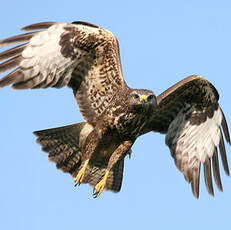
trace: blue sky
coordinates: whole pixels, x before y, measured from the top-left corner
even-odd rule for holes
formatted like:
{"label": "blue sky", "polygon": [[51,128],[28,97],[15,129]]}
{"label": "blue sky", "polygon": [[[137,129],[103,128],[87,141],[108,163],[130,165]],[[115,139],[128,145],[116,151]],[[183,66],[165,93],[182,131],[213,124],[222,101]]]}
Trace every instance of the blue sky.
{"label": "blue sky", "polygon": [[[8,87],[0,90],[0,105],[1,111],[0,122],[1,132],[0,139],[1,149],[0,154],[1,158],[0,175],[1,186],[0,193],[0,229],[90,229],[180,229],[200,229],[204,226],[208,229],[226,229],[230,224],[231,179],[227,177],[221,169],[224,192],[219,192],[215,187],[215,199],[207,194],[203,179],[201,176],[200,196],[199,200],[194,199],[190,187],[176,168],[165,143],[163,135],[152,133],[147,134],[138,139],[133,148],[132,159],[126,159],[122,189],[120,193],[105,192],[97,199],[92,199],[92,188],[86,185],[75,188],[73,179],[69,175],[57,170],[54,164],[48,162],[47,157],[36,143],[31,131],[61,126],[77,122],[82,120],[71,91],[66,88],[59,90],[52,89],[40,90],[14,91]],[[231,65],[231,5],[230,1],[127,1],[121,0],[113,1],[44,1],[16,1],[10,0],[1,2],[0,27],[0,38],[4,38],[18,33],[20,28],[28,24],[43,21],[53,21],[70,22],[78,20],[92,22],[110,30],[116,35],[120,43],[121,58],[124,76],[129,86],[137,88],[148,88],[153,90],[157,95],[170,86],[190,74],[201,74],[215,85],[220,94],[220,104],[225,112],[228,123],[231,127],[230,87]],[[230,165],[231,151],[230,146],[226,146]]]}

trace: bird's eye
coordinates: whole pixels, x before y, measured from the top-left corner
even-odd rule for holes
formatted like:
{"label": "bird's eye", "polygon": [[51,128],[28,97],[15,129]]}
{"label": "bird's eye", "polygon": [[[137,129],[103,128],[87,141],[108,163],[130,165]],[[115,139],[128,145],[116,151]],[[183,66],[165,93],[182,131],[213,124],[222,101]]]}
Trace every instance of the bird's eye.
{"label": "bird's eye", "polygon": [[138,94],[134,94],[133,96],[136,100],[137,98],[138,100],[139,96]]}
{"label": "bird's eye", "polygon": [[147,99],[148,99],[148,101],[152,100],[154,97],[154,95],[149,95]]}

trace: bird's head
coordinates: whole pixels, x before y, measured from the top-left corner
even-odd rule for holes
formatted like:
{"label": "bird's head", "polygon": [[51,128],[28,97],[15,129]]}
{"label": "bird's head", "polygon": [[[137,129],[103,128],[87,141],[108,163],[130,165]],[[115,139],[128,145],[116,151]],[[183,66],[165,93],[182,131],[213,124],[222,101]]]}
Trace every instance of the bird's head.
{"label": "bird's head", "polygon": [[157,105],[156,98],[155,94],[150,90],[142,89],[133,89],[130,94],[131,96],[130,100],[132,105],[136,107],[134,108],[154,109]]}

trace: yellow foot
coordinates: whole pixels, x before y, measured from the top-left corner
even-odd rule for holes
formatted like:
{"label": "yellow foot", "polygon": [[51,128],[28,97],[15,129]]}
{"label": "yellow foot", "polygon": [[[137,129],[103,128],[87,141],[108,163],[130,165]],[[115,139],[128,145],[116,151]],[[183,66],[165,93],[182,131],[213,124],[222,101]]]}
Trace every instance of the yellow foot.
{"label": "yellow foot", "polygon": [[109,171],[107,170],[103,178],[95,185],[93,194],[94,198],[98,197],[100,195],[104,188],[106,184],[108,175],[109,175]]}
{"label": "yellow foot", "polygon": [[89,162],[89,159],[85,161],[83,166],[79,171],[76,177],[75,178],[75,186],[78,185],[80,185],[82,182],[84,178],[86,169]]}

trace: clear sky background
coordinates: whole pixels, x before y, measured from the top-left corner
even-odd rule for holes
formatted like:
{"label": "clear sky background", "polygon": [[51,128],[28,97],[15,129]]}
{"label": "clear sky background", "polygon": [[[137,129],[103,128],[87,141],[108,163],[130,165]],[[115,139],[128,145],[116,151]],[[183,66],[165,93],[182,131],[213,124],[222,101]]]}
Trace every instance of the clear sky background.
{"label": "clear sky background", "polygon": [[[224,192],[219,192],[215,187],[215,199],[208,195],[201,176],[200,199],[196,200],[191,193],[191,189],[175,166],[165,142],[164,135],[150,133],[143,136],[135,143],[131,160],[126,158],[122,190],[117,194],[104,191],[98,199],[92,199],[92,187],[85,185],[75,188],[74,181],[69,175],[57,170],[54,164],[48,162],[47,157],[36,143],[32,131],[71,124],[82,120],[70,89],[60,89],[14,91],[8,87],[0,90],[0,184],[0,229],[57,229],[179,229],[229,229],[231,213],[231,179],[224,174],[223,167],[221,170]],[[163,1],[90,0],[86,1],[44,1],[9,0],[1,2],[0,27],[0,39],[19,33],[19,28],[32,23],[43,21],[53,21],[70,22],[78,20],[92,22],[110,30],[116,35],[119,41],[124,76],[129,86],[137,88],[148,88],[159,94],[168,87],[190,74],[201,74],[214,84],[220,93],[220,103],[226,115],[227,121],[231,128],[230,78],[231,74],[231,1]],[[229,163],[231,164],[231,147],[226,145]]]}

